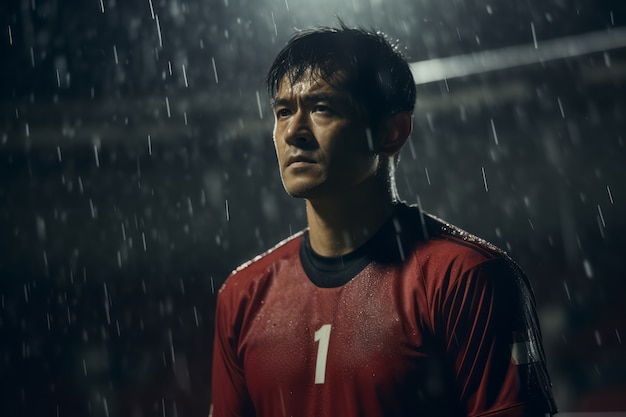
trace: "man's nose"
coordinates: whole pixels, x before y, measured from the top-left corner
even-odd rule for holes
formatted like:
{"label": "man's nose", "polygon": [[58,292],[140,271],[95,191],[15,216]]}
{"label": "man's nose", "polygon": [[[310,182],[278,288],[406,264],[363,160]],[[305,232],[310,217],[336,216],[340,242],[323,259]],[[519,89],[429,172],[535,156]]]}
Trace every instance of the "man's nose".
{"label": "man's nose", "polygon": [[309,113],[302,109],[298,109],[291,118],[287,127],[286,138],[287,143],[294,146],[302,146],[312,141],[314,139],[311,130]]}

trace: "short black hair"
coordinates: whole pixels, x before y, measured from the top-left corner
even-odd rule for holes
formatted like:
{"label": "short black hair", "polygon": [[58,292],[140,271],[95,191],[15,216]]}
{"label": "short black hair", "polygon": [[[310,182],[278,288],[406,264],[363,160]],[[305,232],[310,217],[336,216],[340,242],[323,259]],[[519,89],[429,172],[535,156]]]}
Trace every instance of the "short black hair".
{"label": "short black hair", "polygon": [[386,35],[380,32],[369,31],[361,28],[349,28],[341,21],[339,27],[320,27],[297,32],[277,55],[266,76],[266,85],[270,98],[274,99],[284,77],[288,77],[292,84],[299,82],[310,68],[312,75],[320,77],[334,87],[347,91],[367,112],[371,122],[375,123],[388,116],[404,111],[413,112],[416,98],[416,89],[414,80],[406,59],[397,45],[389,41]]}

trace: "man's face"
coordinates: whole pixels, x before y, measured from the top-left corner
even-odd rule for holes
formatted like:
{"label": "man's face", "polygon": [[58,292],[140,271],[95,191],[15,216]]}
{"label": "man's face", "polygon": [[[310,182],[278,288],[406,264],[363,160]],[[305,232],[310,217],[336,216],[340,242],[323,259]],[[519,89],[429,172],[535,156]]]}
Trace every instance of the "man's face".
{"label": "man's face", "polygon": [[356,103],[352,101],[348,93],[335,88],[319,77],[313,76],[309,73],[292,85],[288,77],[283,78],[273,102],[275,121],[273,136],[282,180],[286,190],[291,196],[311,199],[338,197],[353,189],[376,172],[379,158],[372,149],[375,140],[368,128],[368,123]]}

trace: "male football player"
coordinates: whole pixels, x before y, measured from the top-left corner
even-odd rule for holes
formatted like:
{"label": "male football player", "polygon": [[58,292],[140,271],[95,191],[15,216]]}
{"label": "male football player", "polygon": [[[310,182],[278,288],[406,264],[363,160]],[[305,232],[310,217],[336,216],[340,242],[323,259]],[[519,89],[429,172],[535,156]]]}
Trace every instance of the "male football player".
{"label": "male football player", "polygon": [[395,186],[394,172],[400,150],[411,134],[416,88],[406,60],[384,35],[342,26],[338,28],[320,28],[297,33],[279,53],[268,73],[267,84],[275,116],[274,143],[283,186],[290,195],[305,200],[308,227],[233,272],[220,290],[217,303],[212,389],[213,417],[270,417],[547,416],[555,413],[532,292],[527,279],[517,265],[499,248],[400,201]]}

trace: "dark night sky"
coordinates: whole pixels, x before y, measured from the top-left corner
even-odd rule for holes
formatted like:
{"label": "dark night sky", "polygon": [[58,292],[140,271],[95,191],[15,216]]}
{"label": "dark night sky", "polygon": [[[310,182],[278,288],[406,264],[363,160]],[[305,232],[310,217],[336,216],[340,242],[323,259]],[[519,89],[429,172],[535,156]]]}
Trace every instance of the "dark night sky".
{"label": "dark night sky", "polygon": [[[404,44],[411,61],[474,53],[533,42],[533,29],[539,46],[546,40],[626,27],[626,3],[620,0],[492,1],[382,1],[310,2],[290,0],[151,1],[53,1],[23,0],[0,4],[0,372],[0,415],[76,416],[206,415],[209,402],[214,291],[234,267],[305,225],[302,203],[286,197],[277,174],[271,140],[271,117],[263,85],[264,71],[295,28],[335,24],[339,15],[347,24],[378,28]],[[623,48],[417,86],[416,130],[402,156],[397,180],[402,197],[507,249],[527,272],[535,287],[555,393],[562,411],[625,410],[626,366],[624,309],[626,232],[625,100],[626,56]]]}

